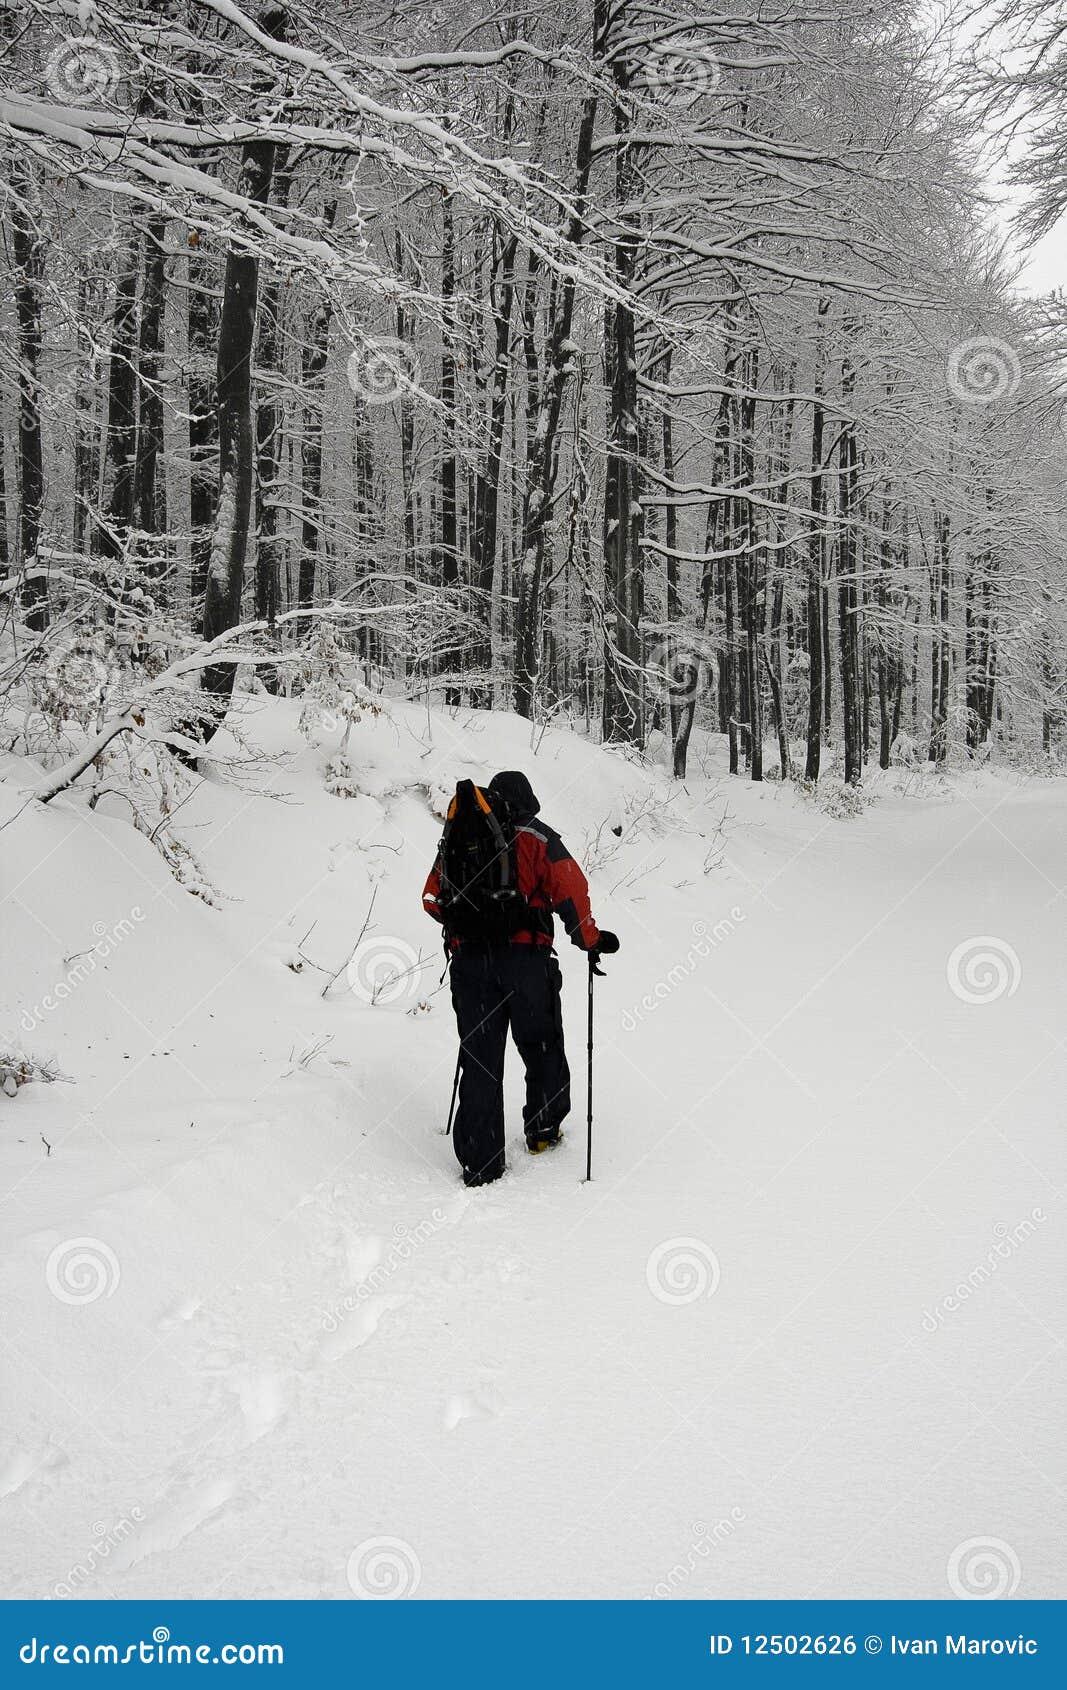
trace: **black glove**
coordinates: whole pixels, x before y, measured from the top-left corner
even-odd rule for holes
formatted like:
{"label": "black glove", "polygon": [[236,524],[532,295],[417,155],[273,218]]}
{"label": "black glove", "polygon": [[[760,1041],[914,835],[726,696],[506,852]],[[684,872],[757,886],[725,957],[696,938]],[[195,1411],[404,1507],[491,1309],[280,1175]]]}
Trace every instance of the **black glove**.
{"label": "black glove", "polygon": [[603,971],[598,965],[604,956],[618,953],[620,946],[620,941],[615,933],[605,930],[601,930],[598,941],[588,952],[591,970],[596,974],[603,975]]}

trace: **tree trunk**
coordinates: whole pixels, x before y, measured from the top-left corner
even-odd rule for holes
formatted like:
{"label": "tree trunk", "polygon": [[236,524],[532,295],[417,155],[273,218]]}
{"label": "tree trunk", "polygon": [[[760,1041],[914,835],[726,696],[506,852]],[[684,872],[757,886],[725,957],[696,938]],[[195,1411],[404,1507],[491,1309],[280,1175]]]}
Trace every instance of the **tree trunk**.
{"label": "tree trunk", "polygon": [[[454,215],[450,190],[444,188],[442,211],[442,259],[441,263],[442,331],[440,378],[442,445],[440,465],[440,520],[439,577],[443,588],[456,588],[460,578],[459,563],[457,493],[456,406],[457,389],[455,292],[456,284]],[[464,666],[465,654],[458,640],[442,654],[444,668],[454,671]],[[446,689],[445,700],[449,706],[459,705],[460,691],[453,686]]]}
{"label": "tree trunk", "polygon": [[[763,735],[762,680],[760,657],[764,611],[764,571],[754,502],[749,491],[743,497],[744,523],[744,551],[740,577],[742,621],[745,641],[744,670],[748,728],[748,757],[751,779],[757,783],[763,780]],[[755,417],[758,350],[751,345],[746,351],[742,365],[744,389],[740,403],[739,485],[750,490],[755,482]]]}
{"label": "tree trunk", "polygon": [[[266,284],[260,309],[257,366],[260,378],[256,412],[255,563],[255,602],[257,618],[273,626],[280,608],[282,542],[279,533],[278,512],[284,424],[284,405],[280,389],[284,357],[282,326],[282,278],[274,273]],[[283,207],[287,204],[292,180],[287,146],[277,152],[273,181],[275,203]],[[260,674],[269,691],[277,691],[277,672],[273,668]]]}
{"label": "tree trunk", "polygon": [[147,559],[148,573],[158,579],[160,597],[166,599],[167,539],[166,483],[161,471],[164,447],[164,412],[161,386],[165,292],[165,249],[166,223],[164,217],[154,214],[147,219],[144,232],[144,253],[138,373],[139,413],[134,481],[135,524],[143,535],[158,536]]}
{"label": "tree trunk", "polygon": [[103,519],[96,527],[93,537],[93,553],[106,562],[121,564],[119,579],[108,583],[112,592],[122,593],[126,583],[130,531],[134,516],[137,415],[137,382],[136,365],[137,325],[138,243],[132,235],[120,258],[121,267],[116,277],[109,352],[108,411],[103,453]]}
{"label": "tree trunk", "polygon": [[10,563],[10,550],[8,528],[8,510],[6,456],[7,452],[3,396],[0,392],[0,571],[6,574]]}
{"label": "tree trunk", "polygon": [[[489,423],[485,465],[478,477],[475,498],[475,521],[472,552],[477,614],[482,631],[473,654],[474,667],[489,677],[492,667],[492,598],[497,547],[500,484],[507,402],[510,333],[515,287],[514,272],[518,235],[512,235],[501,245],[500,230],[494,229],[494,258],[491,288],[494,328],[493,365],[489,381]],[[492,707],[491,681],[480,687],[475,701],[485,708]]]}
{"label": "tree trunk", "polygon": [[602,727],[604,741],[643,745],[645,735],[642,642],[643,576],[636,328],[633,311],[628,302],[636,274],[640,227],[632,206],[638,189],[638,153],[630,137],[633,120],[629,100],[630,66],[619,50],[611,62],[615,85],[614,126],[616,145],[616,199],[621,232],[615,240],[615,278],[621,295],[609,306],[611,386],[608,457],[605,475],[604,543],[606,619],[605,676]]}
{"label": "tree trunk", "polygon": [[[842,686],[842,704],[846,784],[858,785],[862,778],[862,724],[861,675],[859,657],[857,572],[858,568],[857,501],[858,458],[854,423],[848,421],[842,431],[839,444],[839,542],[838,546],[839,634]],[[842,404],[847,414],[854,388],[854,370],[847,355],[842,365]]]}
{"label": "tree trunk", "polygon": [[[302,391],[305,412],[301,443],[302,492],[301,515],[301,546],[298,588],[299,608],[310,611],[314,607],[318,569],[318,556],[324,533],[322,493],[325,410],[325,386],[332,318],[332,301],[327,294],[317,300],[311,319],[308,338],[302,354]],[[326,229],[332,229],[338,203],[335,197],[324,208],[323,219]],[[307,626],[301,618],[301,633],[307,633]]]}
{"label": "tree trunk", "polygon": [[[203,636],[207,642],[239,623],[253,491],[254,467],[254,429],[252,411],[251,360],[257,310],[258,260],[254,252],[232,245],[227,257],[220,328],[217,371],[219,453],[219,485],[216,523],[212,541],[204,603]],[[270,140],[247,143],[242,152],[241,191],[253,204],[264,205],[269,198],[276,147]],[[224,702],[232,696],[236,666],[228,663],[209,666],[202,674],[202,689]]]}
{"label": "tree trunk", "polygon": [[778,654],[776,661],[772,662],[767,640],[763,642],[762,647],[771,700],[772,715],[778,742],[780,766],[780,778],[783,782],[790,779],[792,774],[787,723],[784,710],[780,669],[781,633],[785,586],[784,574],[780,572],[776,586],[773,611],[770,625],[769,644]]}
{"label": "tree trunk", "polygon": [[[416,546],[414,474],[414,412],[410,397],[405,387],[400,396],[400,456],[403,508],[403,572],[406,580],[412,580],[416,571]],[[403,347],[408,344],[408,324],[403,299],[398,297],[396,308],[396,337]],[[404,252],[402,235],[398,225],[394,237],[394,258],[397,277],[402,279],[404,274]]]}
{"label": "tree trunk", "polygon": [[948,514],[940,510],[935,512],[935,536],[934,559],[931,569],[931,710],[929,760],[937,764],[943,763],[947,754],[947,742],[950,674],[948,629],[950,520]]}
{"label": "tree trunk", "polygon": [[[556,468],[556,441],[567,379],[574,367],[570,340],[576,289],[573,273],[563,280],[550,330],[544,381],[532,442],[528,437],[528,457],[515,628],[514,706],[517,713],[528,718],[533,715],[539,668],[541,628],[541,601]],[[571,246],[580,246],[584,234],[586,202],[598,101],[596,92],[587,93],[583,102],[577,142],[573,207],[566,233]],[[593,0],[593,58],[603,57],[609,0]]]}
{"label": "tree trunk", "polygon": [[810,517],[811,526],[808,545],[807,614],[808,712],[805,778],[816,783],[820,775],[822,732],[824,647],[825,546],[823,453],[825,420],[822,401],[823,363],[822,318],[828,309],[828,301],[821,300],[818,307],[813,387],[811,450]]}
{"label": "tree trunk", "polygon": [[218,400],[210,353],[214,342],[216,312],[210,290],[212,278],[210,266],[202,256],[189,259],[187,329],[189,370],[188,379],[188,422],[190,527],[190,592],[193,615],[200,614],[205,597],[216,504],[218,433]]}
{"label": "tree trunk", "polygon": [[75,392],[75,414],[73,548],[76,555],[84,555],[90,544],[91,511],[94,505],[99,474],[98,431],[96,424],[99,384],[99,366],[95,348],[93,328],[97,320],[97,283],[88,257],[82,261],[78,290],[78,350],[85,357],[78,370]]}
{"label": "tree trunk", "polygon": [[12,238],[19,361],[18,466],[18,541],[17,566],[21,577],[20,596],[25,622],[34,633],[46,631],[50,619],[46,573],[40,567],[38,555],[44,488],[42,428],[39,404],[38,373],[41,345],[40,287],[43,268],[41,242],[33,220],[37,202],[35,181],[25,158],[16,150],[10,164]]}

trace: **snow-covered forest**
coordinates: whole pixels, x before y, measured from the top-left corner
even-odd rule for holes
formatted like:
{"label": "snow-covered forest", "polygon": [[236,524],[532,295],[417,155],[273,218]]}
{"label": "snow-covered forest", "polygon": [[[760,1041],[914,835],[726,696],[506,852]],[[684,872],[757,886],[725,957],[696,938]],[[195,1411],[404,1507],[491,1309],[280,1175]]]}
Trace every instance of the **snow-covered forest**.
{"label": "snow-covered forest", "polygon": [[[1019,297],[975,152],[990,109],[1021,123],[1011,71],[953,55],[954,30],[907,5],[751,6],[720,18],[683,5],[544,5],[518,16],[443,4],[277,7],[252,15],[225,0],[139,5],[24,1],[3,10],[5,348],[1,543],[8,611],[26,630],[2,681],[27,689],[24,749],[45,757],[64,738],[55,703],[71,696],[92,724],[148,690],[173,655],[218,640],[197,705],[208,717],[230,697],[236,651],[262,651],[257,684],[287,692],[332,650],[360,653],[369,682],[544,718],[576,714],[611,740],[644,746],[653,729],[670,735],[679,774],[694,712],[729,737],[731,769],[816,780],[828,765],[858,783],[866,765],[1004,751],[1031,760],[1057,752],[1064,678],[1062,302]],[[1034,44],[1047,6],[1013,8],[1000,33]],[[1049,133],[1047,177],[1034,217],[1058,216],[1055,141]],[[186,702],[154,699],[155,739],[183,725]]]}
{"label": "snow-covered forest", "polygon": [[[591,1596],[1063,1594],[1055,1218],[1060,1222],[1067,650],[1067,304],[1026,283],[1027,245],[1055,233],[1066,209],[1064,0],[750,0],[707,10],[684,0],[0,0],[0,1152],[7,1391],[0,1438],[3,1579],[16,1595]],[[563,1147],[483,1193],[463,1190],[444,1133],[456,1046],[439,939],[419,903],[452,793],[501,769],[525,769],[623,946],[598,988],[598,1169],[585,1185],[584,1085]],[[563,997],[576,1091],[586,1035],[574,979]]]}

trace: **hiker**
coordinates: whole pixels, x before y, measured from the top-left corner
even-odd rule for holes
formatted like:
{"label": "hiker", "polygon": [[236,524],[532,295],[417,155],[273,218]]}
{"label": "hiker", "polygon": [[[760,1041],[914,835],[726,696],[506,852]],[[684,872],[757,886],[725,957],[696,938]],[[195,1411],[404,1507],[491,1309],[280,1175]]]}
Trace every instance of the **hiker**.
{"label": "hiker", "polygon": [[616,935],[598,929],[591,915],[586,877],[557,834],[538,818],[539,803],[526,776],[516,770],[496,774],[484,792],[469,781],[461,782],[450,805],[439,852],[423,892],[424,908],[443,925],[450,957],[452,997],[460,1035],[460,1089],[453,1141],[467,1187],[495,1182],[505,1171],[504,1060],[509,1026],[526,1070],[525,1135],[528,1149],[535,1154],[557,1143],[571,1103],[561,1012],[561,971],[553,948],[554,914],[559,916],[572,942],[589,955],[591,967],[620,948]]}

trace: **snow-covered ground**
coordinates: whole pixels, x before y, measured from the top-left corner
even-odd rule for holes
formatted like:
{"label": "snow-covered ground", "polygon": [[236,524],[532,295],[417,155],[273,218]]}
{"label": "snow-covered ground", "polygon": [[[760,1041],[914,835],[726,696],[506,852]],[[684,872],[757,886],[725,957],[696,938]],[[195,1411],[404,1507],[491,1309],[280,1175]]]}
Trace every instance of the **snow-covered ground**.
{"label": "snow-covered ground", "polygon": [[[1036,1598],[1064,1594],[1063,1141],[1067,794],[1061,782],[989,774],[903,795],[894,776],[857,820],[834,820],[790,790],[726,781],[715,761],[679,790],[664,775],[560,730],[531,750],[528,726],[507,715],[450,715],[398,705],[352,730],[361,797],[328,796],[321,776],[330,741],[308,749],[296,731],[296,706],[258,701],[248,727],[275,762],[262,792],[207,780],[174,820],[219,894],[214,907],[182,890],[118,809],[31,805],[0,833],[3,957],[0,1043],[55,1062],[67,1079],[0,1096],[2,1391],[0,1411],[0,1570],[7,1595],[349,1597],[378,1587],[428,1597],[948,1596],[974,1585]],[[576,951],[562,956],[576,1107],[564,1148],[531,1161],[521,1152],[517,1061],[510,1071],[512,1169],[498,1186],[465,1193],[444,1134],[456,1044],[436,933],[419,908],[442,795],[459,776],[519,765],[529,771],[548,817],[590,869],[596,913],[623,941],[598,988],[594,1183],[584,1175],[585,965]],[[7,759],[0,823],[17,814],[30,769]],[[357,958],[323,999],[362,927],[375,900]]]}

